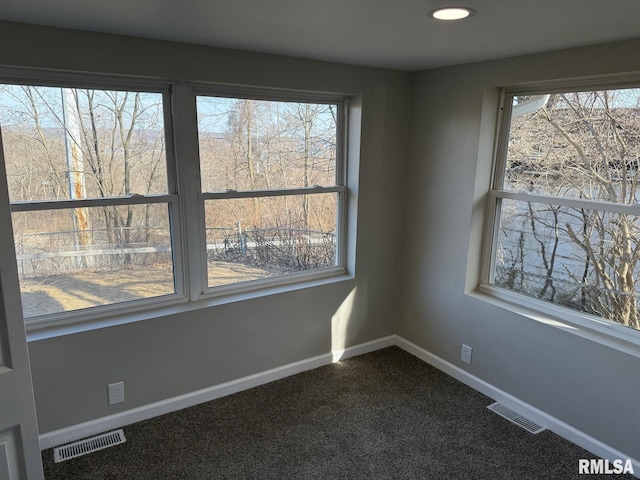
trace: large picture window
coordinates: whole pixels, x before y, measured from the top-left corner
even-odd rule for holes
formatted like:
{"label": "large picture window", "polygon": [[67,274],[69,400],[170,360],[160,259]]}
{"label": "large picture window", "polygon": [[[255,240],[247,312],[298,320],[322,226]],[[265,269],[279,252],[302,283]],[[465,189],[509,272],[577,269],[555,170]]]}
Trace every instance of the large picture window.
{"label": "large picture window", "polygon": [[507,91],[494,183],[491,195],[493,221],[490,234],[489,283],[494,286],[571,309],[594,319],[640,330],[639,296],[640,292],[640,87],[537,91]]}
{"label": "large picture window", "polygon": [[74,75],[55,75],[63,80],[53,85],[45,72],[34,83],[0,81],[0,178],[0,197],[9,201],[17,266],[25,322],[30,329],[123,314],[174,303],[203,301],[221,295],[277,287],[273,293],[291,284],[337,276],[346,272],[346,223],[345,98],[333,95],[242,89],[244,95],[232,95],[210,86],[137,81],[131,87],[125,80]]}

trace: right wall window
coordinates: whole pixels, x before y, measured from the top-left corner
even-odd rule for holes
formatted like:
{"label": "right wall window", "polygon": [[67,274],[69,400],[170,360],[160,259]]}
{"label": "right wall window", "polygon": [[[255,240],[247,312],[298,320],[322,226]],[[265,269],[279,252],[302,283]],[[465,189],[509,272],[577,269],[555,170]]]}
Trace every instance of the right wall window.
{"label": "right wall window", "polygon": [[599,88],[561,91],[510,91],[506,92],[491,199],[490,255],[487,272],[489,284],[538,300],[569,308],[593,318],[640,330],[639,294],[640,290],[640,88]]}

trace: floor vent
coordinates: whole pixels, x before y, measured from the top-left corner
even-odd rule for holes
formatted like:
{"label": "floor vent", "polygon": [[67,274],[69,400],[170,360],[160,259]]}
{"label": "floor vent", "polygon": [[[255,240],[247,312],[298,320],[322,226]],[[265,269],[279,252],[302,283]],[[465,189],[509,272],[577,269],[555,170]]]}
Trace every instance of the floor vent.
{"label": "floor vent", "polygon": [[126,440],[123,430],[119,429],[114,431],[102,434],[63,446],[54,448],[54,461],[57,463],[110,447],[116,445],[124,443]]}
{"label": "floor vent", "polygon": [[487,407],[487,408],[513,423],[523,428],[533,434],[537,434],[547,429],[543,427],[497,402]]}

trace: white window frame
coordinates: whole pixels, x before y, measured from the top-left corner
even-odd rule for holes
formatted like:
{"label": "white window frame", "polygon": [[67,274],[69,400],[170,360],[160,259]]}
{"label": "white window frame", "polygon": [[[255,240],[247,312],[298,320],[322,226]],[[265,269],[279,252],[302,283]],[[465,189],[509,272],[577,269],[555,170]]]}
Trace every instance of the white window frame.
{"label": "white window frame", "polygon": [[[201,182],[197,182],[198,204],[199,219],[198,226],[198,235],[200,239],[199,256],[199,266],[193,270],[199,272],[200,278],[198,283],[203,287],[192,293],[194,299],[203,298],[213,298],[226,295],[249,292],[266,288],[283,286],[346,274],[346,253],[347,167],[346,154],[347,148],[346,139],[349,105],[348,96],[311,93],[291,92],[281,90],[228,87],[209,87],[205,85],[195,85],[192,92],[193,98],[190,104],[195,105],[197,96],[205,96],[239,99],[326,104],[336,105],[338,111],[336,129],[336,172],[335,185],[280,189],[260,189],[244,191],[203,192]],[[337,193],[336,230],[336,266],[279,275],[272,277],[210,287],[208,283],[207,248],[206,244],[205,205],[206,200],[215,200],[291,196],[323,193]],[[198,175],[200,171],[199,156],[199,145],[195,145],[198,150]]]}
{"label": "white window frame", "polygon": [[626,76],[624,77],[604,77],[558,82],[539,82],[534,84],[502,88],[500,96],[495,134],[492,174],[487,196],[486,220],[478,290],[484,299],[525,317],[636,356],[640,358],[640,331],[604,319],[596,315],[586,313],[519,293],[494,285],[495,255],[501,214],[500,207],[503,199],[582,208],[606,212],[623,213],[640,216],[640,205],[628,205],[596,201],[534,194],[504,190],[503,185],[511,120],[511,108],[513,95],[542,95],[554,93],[625,88],[640,88],[640,76]]}
{"label": "white window frame", "polygon": [[[172,245],[175,293],[161,296],[32,317],[25,321],[29,341],[174,314],[194,309],[338,281],[354,279],[355,271],[355,248],[357,208],[357,184],[360,143],[361,98],[356,96],[256,87],[239,87],[205,83],[136,78],[0,67],[0,83],[7,84],[162,93],[163,106],[168,194],[20,202],[10,202],[11,211],[16,212],[121,205],[137,205],[165,203],[170,207],[169,222]],[[197,95],[205,95],[277,101],[337,104],[338,108],[336,166],[336,184],[331,186],[242,192],[201,192],[196,99]],[[336,266],[280,275],[268,278],[208,288],[206,257],[204,202],[209,199],[330,193],[337,193],[336,230]],[[4,168],[3,151],[0,151],[0,199],[9,199]],[[13,235],[10,242],[0,242],[0,248],[15,259]]]}
{"label": "white window frame", "polygon": [[[167,194],[137,195],[114,197],[56,200],[42,200],[10,202],[11,213],[91,207],[160,204],[167,204],[172,253],[174,293],[153,297],[48,314],[25,318],[25,325],[28,330],[78,322],[123,312],[133,312],[152,307],[171,304],[185,300],[182,236],[180,227],[181,223],[180,200],[177,189],[170,104],[170,84],[151,81],[131,81],[118,78],[68,74],[58,74],[54,72],[39,72],[25,76],[25,72],[3,69],[0,75],[0,83],[5,84],[24,85],[61,88],[94,89],[98,90],[155,93],[162,94],[165,146],[165,169],[167,177]],[[4,163],[4,154],[0,150],[0,160]]]}

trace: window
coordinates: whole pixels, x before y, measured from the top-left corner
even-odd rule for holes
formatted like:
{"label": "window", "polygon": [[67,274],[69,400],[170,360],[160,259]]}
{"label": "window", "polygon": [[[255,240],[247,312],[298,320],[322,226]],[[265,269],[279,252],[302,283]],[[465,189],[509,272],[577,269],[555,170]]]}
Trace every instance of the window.
{"label": "window", "polygon": [[274,101],[246,98],[232,98],[198,95],[196,99],[197,108],[200,168],[204,207],[204,226],[206,233],[206,287],[210,289],[259,279],[280,278],[303,272],[321,272],[340,266],[337,237],[340,207],[345,190],[339,152],[339,120],[343,111],[339,103],[321,103]]}
{"label": "window", "polygon": [[161,92],[109,90],[4,84],[0,86],[0,123],[2,127],[3,157],[12,215],[13,228],[24,315],[27,323],[65,313],[91,308],[169,297],[181,292],[174,251],[173,222],[178,218],[175,185],[168,173],[163,104],[167,93]]}
{"label": "window", "polygon": [[486,275],[490,285],[570,309],[600,323],[640,329],[639,295],[640,291],[640,87],[595,88],[506,91],[491,201],[490,244]]}
{"label": "window", "polygon": [[333,96],[247,90],[233,97],[209,87],[138,82],[129,87],[120,79],[97,79],[70,75],[53,85],[43,73],[44,80],[32,83],[0,82],[0,177],[6,177],[6,189],[1,196],[9,199],[24,317],[28,327],[45,326],[122,313],[177,302],[197,301],[208,297],[339,275],[345,272],[346,164],[344,160],[345,98]]}

